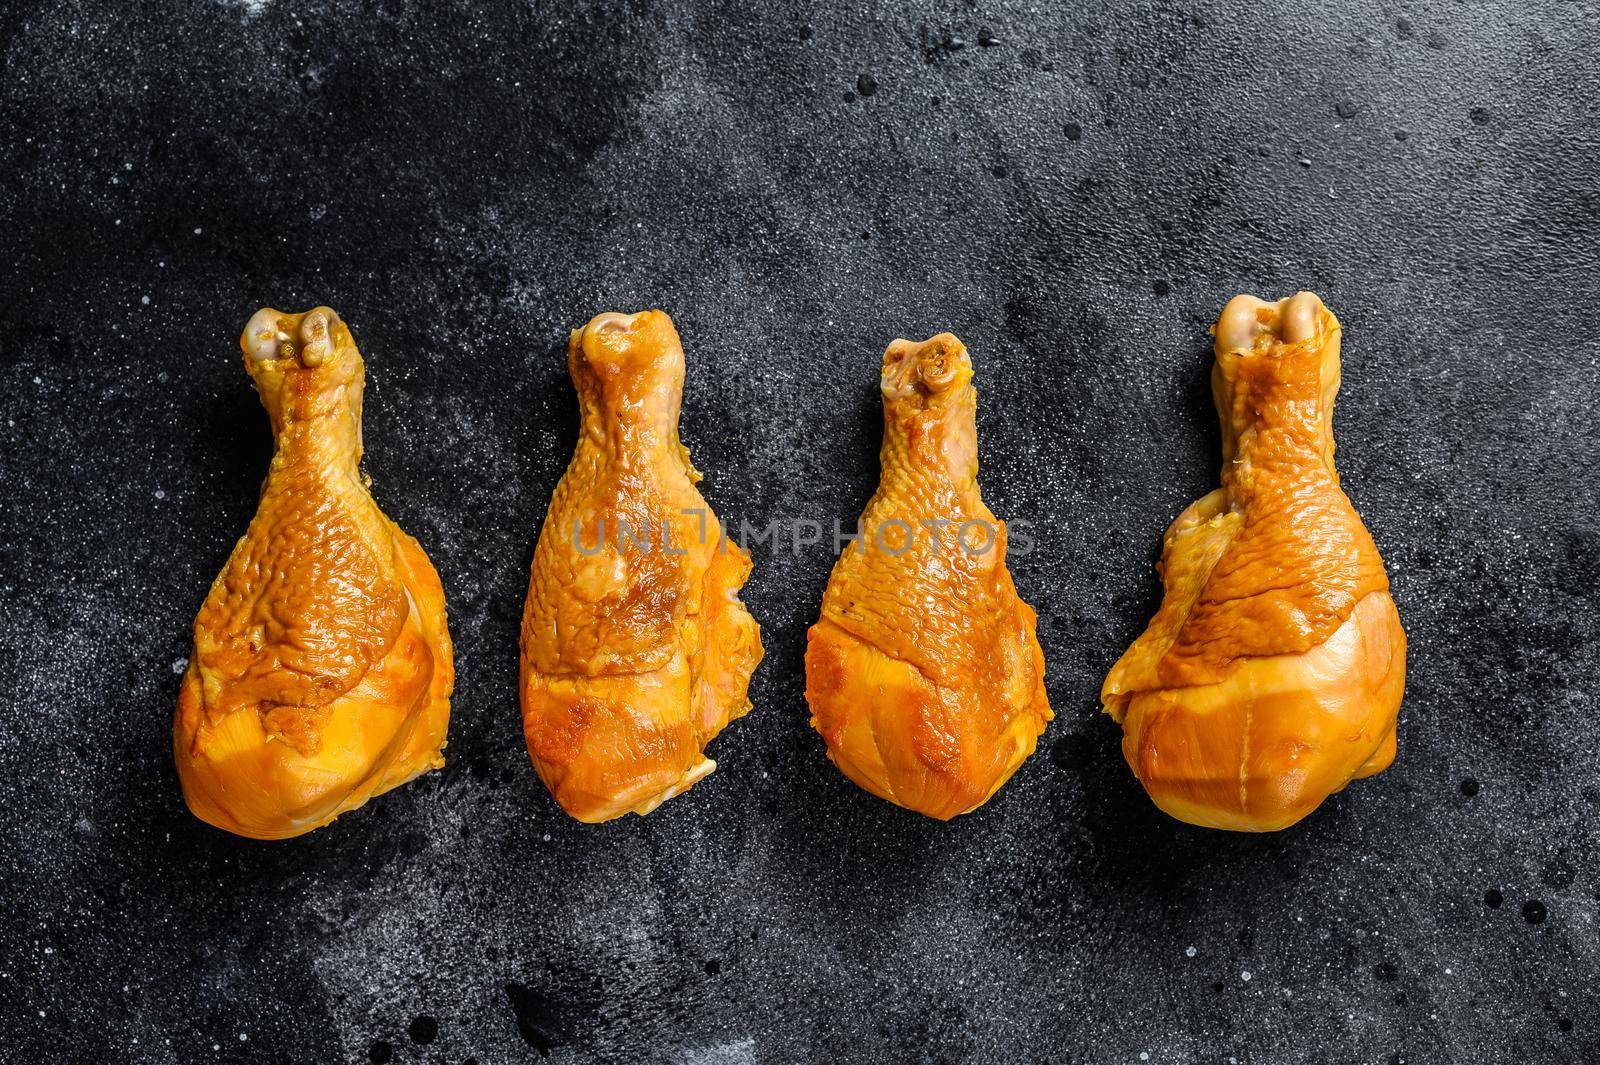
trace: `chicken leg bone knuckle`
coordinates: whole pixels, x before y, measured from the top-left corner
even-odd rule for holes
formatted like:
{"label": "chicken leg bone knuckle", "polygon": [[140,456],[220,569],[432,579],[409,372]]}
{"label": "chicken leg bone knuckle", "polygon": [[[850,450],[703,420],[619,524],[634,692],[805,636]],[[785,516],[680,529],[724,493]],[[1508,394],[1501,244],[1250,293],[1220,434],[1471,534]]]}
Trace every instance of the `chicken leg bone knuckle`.
{"label": "chicken leg bone knuckle", "polygon": [[299,316],[264,308],[250,319],[240,344],[274,428],[275,452],[255,516],[202,604],[194,625],[194,650],[182,682],[174,724],[174,754],[185,798],[196,816],[227,831],[259,839],[285,838],[312,831],[379,794],[442,765],[454,671],[442,584],[422,548],[381,512],[360,476],[362,361],[347,331],[332,310],[320,308]]}
{"label": "chicken leg bone knuckle", "polygon": [[922,342],[898,339],[891,343],[885,353],[881,386],[886,397],[909,396],[917,392],[930,398],[944,393],[955,394],[970,380],[973,371],[964,345],[952,334],[944,333]]}
{"label": "chicken leg bone knuckle", "polygon": [[247,368],[256,364],[296,359],[306,368],[315,369],[333,356],[341,341],[353,347],[343,323],[334,311],[326,307],[319,307],[302,314],[287,314],[271,308],[264,308],[256,312],[246,325],[241,344],[246,356]]}
{"label": "chicken leg bone knuckle", "polygon": [[897,339],[884,354],[882,380],[885,427],[880,454],[881,482],[862,515],[861,534],[840,555],[824,594],[820,619],[808,632],[805,687],[814,727],[824,738],[831,761],[858,786],[890,802],[941,820],[974,810],[988,800],[1035,750],[1037,739],[1052,716],[1043,682],[1044,658],[1036,633],[1036,614],[1019,596],[1006,566],[1006,529],[982,501],[977,483],[976,399],[969,353],[956,337],[943,333],[921,343]]}
{"label": "chicken leg bone knuckle", "polygon": [[704,755],[705,747],[731,722],[749,711],[748,683],[763,654],[758,625],[737,596],[753,566],[743,547],[721,536],[719,522],[695,486],[699,477],[677,435],[686,359],[671,318],[657,310],[631,315],[601,314],[570,336],[568,365],[579,399],[581,426],[576,452],[555,491],[535,549],[521,631],[521,704],[526,743],[536,771],[564,810],[579,821],[602,822],[630,813],[646,814],[710,774],[716,764]]}
{"label": "chicken leg bone knuckle", "polygon": [[1270,303],[1250,295],[1238,295],[1227,303],[1213,331],[1218,350],[1236,352],[1253,350],[1259,340],[1289,344],[1303,344],[1317,337],[1322,315],[1329,313],[1316,295],[1310,292],[1300,292],[1294,296]]}
{"label": "chicken leg bone knuckle", "polygon": [[1395,757],[1397,716],[1404,689],[1406,640],[1377,548],[1343,490],[1333,460],[1332,407],[1339,380],[1340,323],[1313,293],[1304,292],[1273,303],[1242,295],[1228,302],[1214,330],[1213,392],[1222,425],[1224,460],[1221,487],[1188,507],[1166,532],[1160,569],[1165,593],[1157,614],[1112,669],[1101,690],[1104,709],[1124,727],[1124,756],[1156,805],[1173,816],[1196,825],[1243,831],[1271,831],[1293,825],[1350,782],[1383,771]]}

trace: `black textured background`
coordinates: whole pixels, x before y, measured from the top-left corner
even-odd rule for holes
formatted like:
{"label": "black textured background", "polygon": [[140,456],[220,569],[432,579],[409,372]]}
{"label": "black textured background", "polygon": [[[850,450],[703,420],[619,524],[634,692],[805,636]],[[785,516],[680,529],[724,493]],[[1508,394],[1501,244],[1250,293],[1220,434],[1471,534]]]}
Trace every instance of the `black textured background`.
{"label": "black textured background", "polygon": [[[0,9],[0,676],[0,1061],[165,1062],[1000,1063],[1500,1063],[1600,1061],[1600,739],[1595,703],[1597,240],[1600,236],[1600,18],[1590,5],[1545,2],[1147,3],[876,3],[483,3],[12,1]],[[757,709],[714,744],[718,773],[650,817],[585,828],[559,813],[526,762],[515,705],[516,633],[531,545],[576,432],[562,338],[596,312],[654,306],[674,314],[690,354],[683,432],[725,519],[854,519],[876,479],[878,357],[889,338],[956,330],[978,363],[983,486],[997,514],[1032,521],[1040,546],[1012,568],[1039,615],[1056,720],[1017,777],[980,812],[943,826],[880,803],[843,780],[807,726],[800,659],[832,553],[761,548],[746,593],[769,650],[751,689]],[[1236,290],[1274,296],[1318,290],[1347,326],[1339,453],[1348,489],[1383,550],[1412,643],[1399,762],[1286,833],[1260,839],[1192,829],[1154,811],[1127,771],[1095,695],[1104,672],[1154,609],[1159,533],[1217,474],[1205,328]],[[186,813],[169,758],[169,720],[195,609],[250,516],[271,445],[235,341],[254,308],[322,303],[346,316],[368,360],[367,463],[383,508],[426,546],[445,580],[460,670],[446,768],[302,840],[266,845],[229,838]]]}

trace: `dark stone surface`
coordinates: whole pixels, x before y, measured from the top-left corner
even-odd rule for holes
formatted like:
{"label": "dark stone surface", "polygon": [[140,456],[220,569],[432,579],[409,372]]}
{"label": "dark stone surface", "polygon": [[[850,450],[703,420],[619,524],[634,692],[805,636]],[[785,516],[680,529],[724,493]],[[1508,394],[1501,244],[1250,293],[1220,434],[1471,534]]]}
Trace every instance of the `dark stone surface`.
{"label": "dark stone surface", "polygon": [[[84,2],[4,5],[0,277],[0,809],[0,1057],[9,1062],[641,1062],[1520,1063],[1600,1060],[1596,522],[1600,20],[1588,6],[1549,2],[1273,4],[937,4],[920,16],[849,3],[564,4]],[[649,306],[674,314],[691,355],[683,433],[725,518],[854,518],[876,480],[876,361],[889,338],[956,330],[978,361],[985,492],[999,515],[1032,521],[1040,547],[1013,570],[1040,615],[1056,718],[1033,761],[982,811],[944,826],[889,807],[845,782],[806,725],[800,655],[832,558],[826,549],[762,548],[746,594],[770,649],[752,687],[757,710],[715,743],[716,776],[653,815],[590,829],[564,819],[527,765],[514,704],[515,639],[532,541],[576,430],[562,338],[597,311]],[[1236,290],[1273,296],[1317,289],[1347,325],[1339,453],[1348,488],[1385,554],[1412,644],[1399,762],[1286,833],[1261,839],[1193,830],[1154,811],[1126,769],[1095,696],[1104,672],[1153,610],[1158,535],[1216,476],[1205,328]],[[195,609],[251,513],[270,438],[234,342],[254,308],[321,303],[345,315],[369,361],[368,464],[380,503],[431,552],[448,590],[460,675],[446,768],[304,839],[268,846],[226,837],[185,812],[169,757],[169,720]]]}

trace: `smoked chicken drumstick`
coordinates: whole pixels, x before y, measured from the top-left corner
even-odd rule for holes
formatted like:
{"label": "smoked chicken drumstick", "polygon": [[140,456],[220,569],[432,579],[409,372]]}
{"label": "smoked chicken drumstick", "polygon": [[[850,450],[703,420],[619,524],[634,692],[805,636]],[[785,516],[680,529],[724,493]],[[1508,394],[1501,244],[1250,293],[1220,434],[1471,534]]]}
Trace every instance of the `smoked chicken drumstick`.
{"label": "smoked chicken drumstick", "polygon": [[989,799],[1032,752],[1051,714],[1043,682],[1044,663],[1033,610],[1020,599],[1006,566],[1007,530],[982,501],[977,482],[976,396],[967,349],[948,332],[919,343],[897,339],[884,355],[881,379],[884,414],[880,485],[861,516],[860,536],[841,553],[825,592],[820,619],[809,632],[806,659],[807,696],[814,726],[826,742],[829,756],[851,781],[881,798],[941,820],[971,811]]}
{"label": "smoked chicken drumstick", "polygon": [[1174,817],[1197,825],[1244,831],[1272,831],[1294,824],[1353,779],[1382,772],[1396,754],[1396,719],[1404,687],[1406,640],[1375,545],[1342,489],[1334,463],[1332,406],[1340,381],[1340,323],[1315,295],[1306,291],[1271,304],[1243,294],[1229,302],[1216,326],[1212,389],[1223,428],[1222,486],[1191,505],[1167,530],[1160,567],[1165,597],[1153,620],[1112,669],[1101,691],[1105,709],[1124,727],[1124,757],[1156,804]]}
{"label": "smoked chicken drumstick", "polygon": [[264,309],[252,317],[241,340],[245,363],[271,420],[276,446],[255,517],[213,585],[194,623],[194,650],[182,681],[172,744],[184,795],[196,816],[230,832],[261,839],[287,838],[313,830],[378,795],[442,764],[454,669],[442,586],[423,549],[380,511],[360,470],[363,362],[345,325],[331,309],[320,307],[300,315]]}
{"label": "smoked chicken drumstick", "polygon": [[534,555],[521,633],[521,700],[526,746],[540,776],[565,811],[582,822],[603,822],[631,812],[645,814],[694,785],[716,768],[703,749],[728,723],[748,712],[747,684],[762,655],[759,627],[737,596],[752,568],[749,554],[726,537],[695,484],[700,478],[677,434],[686,359],[672,320],[659,310],[629,315],[604,313],[570,335],[568,367],[579,397],[581,424],[576,452],[555,491]]}

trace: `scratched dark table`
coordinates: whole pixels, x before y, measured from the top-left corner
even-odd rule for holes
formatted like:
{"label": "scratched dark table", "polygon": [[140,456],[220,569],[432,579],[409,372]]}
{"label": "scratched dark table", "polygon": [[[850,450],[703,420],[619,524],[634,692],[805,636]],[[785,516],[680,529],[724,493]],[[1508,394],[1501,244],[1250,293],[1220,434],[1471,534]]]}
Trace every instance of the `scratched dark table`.
{"label": "scratched dark table", "polygon": [[[0,677],[0,1059],[7,1062],[1118,1063],[1555,1063],[1600,1061],[1600,740],[1596,648],[1600,13],[1559,2],[1047,4],[646,3],[168,2],[15,2],[0,10]],[[649,817],[585,828],[562,815],[529,768],[515,707],[516,637],[532,543],[577,431],[563,338],[598,311],[670,311],[689,350],[683,426],[711,502],[729,522],[853,521],[877,480],[877,362],[887,340],[955,330],[975,353],[983,488],[998,515],[1030,522],[1038,546],[1011,566],[1038,613],[1056,719],[1013,781],[977,813],[941,825],[883,804],[844,781],[807,724],[801,654],[832,560],[831,545],[760,544],[746,595],[768,646],[747,716],[712,745],[716,774]],[[1337,431],[1346,486],[1384,553],[1411,644],[1398,762],[1283,833],[1258,838],[1189,828],[1155,811],[1129,773],[1096,696],[1105,672],[1156,606],[1159,534],[1217,475],[1206,328],[1234,292],[1274,296],[1317,290],[1347,327]],[[252,310],[321,304],[344,314],[368,360],[367,465],[381,506],[430,551],[447,589],[459,671],[446,767],[305,838],[271,845],[234,839],[187,814],[170,760],[170,717],[198,603],[252,514],[271,439],[236,346]]]}

